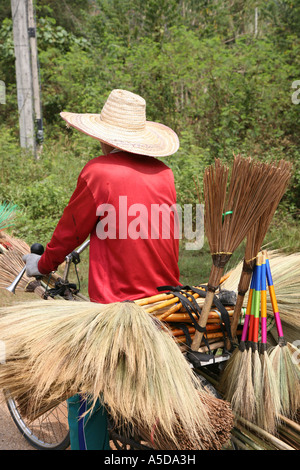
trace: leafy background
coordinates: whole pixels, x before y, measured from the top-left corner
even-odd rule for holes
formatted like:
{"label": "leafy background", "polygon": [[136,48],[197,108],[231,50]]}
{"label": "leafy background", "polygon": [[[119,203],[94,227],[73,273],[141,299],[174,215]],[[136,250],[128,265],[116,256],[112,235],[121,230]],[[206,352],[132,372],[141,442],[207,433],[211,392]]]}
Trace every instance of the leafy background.
{"label": "leafy background", "polygon": [[[79,171],[88,160],[100,154],[98,142],[66,127],[59,116],[59,111],[99,112],[112,88],[124,88],[141,95],[147,100],[147,119],[166,123],[178,133],[181,145],[177,155],[166,160],[174,173],[179,203],[198,203],[195,178],[201,183],[204,170],[216,157],[230,163],[236,153],[263,160],[286,158],[293,162],[293,178],[273,221],[266,239],[269,246],[291,252],[300,249],[299,222],[300,180],[299,149],[300,127],[300,106],[292,102],[293,82],[300,79],[300,4],[292,0],[247,1],[195,0],[37,0],[35,4],[44,132],[43,150],[40,159],[36,160],[19,146],[19,136],[15,64],[10,0],[2,0],[0,10],[0,79],[6,83],[6,104],[0,105],[0,200],[11,201],[19,207],[13,233],[31,243],[37,241],[47,243],[75,187]],[[180,265],[183,282],[202,281],[208,273],[210,260],[207,244],[198,252],[185,251],[183,240],[180,255]],[[258,13],[258,30],[254,28],[255,7]],[[231,263],[242,256],[242,246]]]}

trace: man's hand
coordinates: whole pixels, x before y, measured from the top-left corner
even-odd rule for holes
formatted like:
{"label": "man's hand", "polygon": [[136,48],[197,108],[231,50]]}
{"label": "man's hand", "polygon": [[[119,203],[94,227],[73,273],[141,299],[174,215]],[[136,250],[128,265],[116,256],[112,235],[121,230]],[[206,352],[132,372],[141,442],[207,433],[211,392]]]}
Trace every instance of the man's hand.
{"label": "man's hand", "polygon": [[26,273],[28,277],[42,276],[38,269],[38,263],[41,257],[40,255],[35,254],[31,253],[31,254],[24,255],[22,258],[23,260],[26,264]]}

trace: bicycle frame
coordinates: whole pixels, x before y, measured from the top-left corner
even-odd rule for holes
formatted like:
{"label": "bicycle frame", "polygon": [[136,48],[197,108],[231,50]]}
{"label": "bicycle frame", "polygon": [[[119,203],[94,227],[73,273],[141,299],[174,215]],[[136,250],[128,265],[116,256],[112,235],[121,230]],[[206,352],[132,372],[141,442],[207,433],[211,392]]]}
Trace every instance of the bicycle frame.
{"label": "bicycle frame", "polygon": [[62,277],[62,281],[67,283],[71,264],[74,260],[78,256],[89,246],[90,242],[90,240],[86,240],[79,248],[71,253],[65,257],[65,266],[64,273]]}

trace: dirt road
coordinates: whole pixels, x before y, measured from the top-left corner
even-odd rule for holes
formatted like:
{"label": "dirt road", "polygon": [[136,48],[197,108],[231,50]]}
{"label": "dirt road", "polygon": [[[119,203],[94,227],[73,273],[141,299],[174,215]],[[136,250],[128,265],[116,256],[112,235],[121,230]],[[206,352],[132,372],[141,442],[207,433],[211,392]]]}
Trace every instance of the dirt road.
{"label": "dirt road", "polygon": [[0,450],[34,450],[21,434],[18,430],[11,417],[7,408],[6,404],[1,404],[0,407]]}
{"label": "dirt road", "polygon": [[[5,403],[2,403],[2,395],[1,393],[0,402],[0,450],[33,450],[33,448],[26,440],[21,434],[18,430],[11,417]],[[3,289],[0,289],[0,306],[3,306],[33,298],[31,294],[23,294],[18,293],[15,295],[10,293]]]}

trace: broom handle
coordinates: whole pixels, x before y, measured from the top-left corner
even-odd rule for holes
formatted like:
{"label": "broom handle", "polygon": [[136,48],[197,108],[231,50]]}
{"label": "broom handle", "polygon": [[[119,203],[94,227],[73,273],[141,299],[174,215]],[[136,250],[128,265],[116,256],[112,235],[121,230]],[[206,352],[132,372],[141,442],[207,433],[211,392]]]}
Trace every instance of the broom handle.
{"label": "broom handle", "polygon": [[[243,270],[241,276],[238,288],[238,293],[231,324],[231,335],[233,339],[235,339],[240,318],[241,310],[243,306],[245,294],[248,289],[250,284],[253,271],[251,273]],[[231,346],[229,338],[228,337],[226,340],[226,346],[229,350]],[[244,286],[243,290],[241,286]]]}
{"label": "broom handle", "polygon": [[267,303],[266,280],[266,252],[264,251],[262,252],[261,275],[261,344],[262,350],[266,350],[267,346]]}
{"label": "broom handle", "polygon": [[238,325],[240,317],[240,313],[243,305],[244,299],[244,294],[242,295],[238,294],[237,299],[235,306],[233,315],[232,319],[231,328],[231,332],[232,338],[235,338]]}
{"label": "broom handle", "polygon": [[[253,293],[253,286],[251,286],[249,293],[247,307],[244,322],[241,340],[242,342],[246,342],[247,338],[247,335],[249,327],[250,318],[252,301]],[[252,276],[252,284],[254,284],[254,280]]]}
{"label": "broom handle", "polygon": [[284,338],[283,331],[280,317],[279,312],[279,310],[276,297],[275,292],[273,281],[271,273],[270,265],[268,257],[266,257],[266,270],[268,287],[272,305],[272,307],[275,319],[278,334],[279,338],[285,339]]}
{"label": "broom handle", "polygon": [[[215,293],[212,291],[208,290],[206,295],[204,304],[202,309],[200,318],[198,322],[198,324],[201,328],[205,328],[207,323],[208,317],[212,306]],[[201,344],[203,336],[203,332],[196,330],[194,338],[191,346],[191,350],[198,351],[199,348]]]}
{"label": "broom handle", "polygon": [[252,339],[253,343],[258,343],[259,330],[260,308],[260,298],[261,276],[261,262],[260,255],[258,255],[257,258],[256,264],[256,268],[257,272],[255,282],[255,291],[253,307],[254,307],[253,312],[254,317],[253,318],[253,335]]}
{"label": "broom handle", "polygon": [[254,302],[256,293],[255,289],[257,273],[256,265],[254,268],[251,284],[251,291],[250,289],[251,297],[251,303],[249,307],[249,322],[248,337],[248,341],[252,341],[253,339],[253,329],[254,323],[253,321],[254,317],[253,313],[254,309]]}

